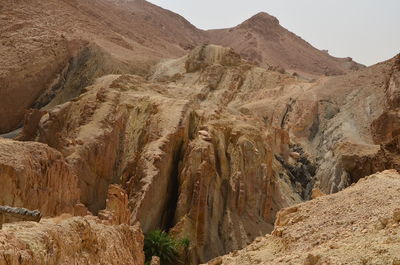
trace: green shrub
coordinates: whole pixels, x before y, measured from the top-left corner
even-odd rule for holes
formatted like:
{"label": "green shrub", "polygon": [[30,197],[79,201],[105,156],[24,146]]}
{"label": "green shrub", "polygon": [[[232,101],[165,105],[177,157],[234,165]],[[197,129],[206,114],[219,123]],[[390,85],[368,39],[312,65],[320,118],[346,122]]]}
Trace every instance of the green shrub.
{"label": "green shrub", "polygon": [[163,231],[159,230],[155,230],[145,234],[144,245],[144,249],[146,264],[150,263],[152,256],[158,256],[160,259],[161,265],[174,265],[179,263],[179,255],[181,248],[186,251],[189,247],[191,241],[187,238],[183,238],[179,240],[174,239],[167,233]]}

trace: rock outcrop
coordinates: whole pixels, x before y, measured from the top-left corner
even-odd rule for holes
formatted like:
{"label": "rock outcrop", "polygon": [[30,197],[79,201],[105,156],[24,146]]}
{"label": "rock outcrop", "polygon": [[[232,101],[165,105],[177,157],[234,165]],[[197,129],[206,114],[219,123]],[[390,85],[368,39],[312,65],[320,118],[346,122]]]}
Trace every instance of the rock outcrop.
{"label": "rock outcrop", "polygon": [[73,213],[75,204],[79,203],[79,190],[77,186],[77,177],[66,162],[61,153],[43,144],[32,142],[20,142],[4,139],[0,139],[0,176],[1,180],[0,191],[0,205],[4,205],[27,208],[32,210],[39,209],[43,216],[53,216],[65,213]]}
{"label": "rock outcrop", "polygon": [[399,204],[400,174],[394,170],[390,170],[363,178],[355,185],[333,195],[326,196],[282,210],[278,213],[273,234],[257,238],[251,245],[240,251],[234,252],[226,256],[217,258],[209,262],[209,265],[250,264],[397,264],[400,260],[400,243],[397,235],[400,231]]}
{"label": "rock outcrop", "polygon": [[232,102],[237,108],[246,109],[251,113],[266,121],[271,126],[281,128],[288,131],[295,152],[296,146],[301,147],[307,159],[315,162],[315,187],[326,193],[332,193],[343,189],[365,176],[387,169],[398,168],[396,161],[397,132],[398,128],[397,121],[398,111],[395,103],[398,83],[398,57],[362,70],[342,76],[322,78],[314,82],[282,83],[269,93],[260,94],[260,90],[250,90],[246,95],[236,99]]}
{"label": "rock outcrop", "polygon": [[128,195],[124,189],[118,185],[109,185],[106,203],[106,209],[99,211],[99,219],[106,220],[110,223],[115,224],[130,224],[131,222],[130,217],[131,219],[131,214],[129,210],[128,203],[129,203],[128,199]]}
{"label": "rock outcrop", "polygon": [[143,234],[138,226],[118,225],[103,224],[95,217],[75,217],[61,216],[53,219],[44,219],[40,223],[30,222],[23,222],[11,224],[5,224],[0,232],[0,264],[3,265],[13,264],[17,265],[21,264],[38,265],[47,264],[51,265],[70,264],[121,264],[144,265],[143,244]]}

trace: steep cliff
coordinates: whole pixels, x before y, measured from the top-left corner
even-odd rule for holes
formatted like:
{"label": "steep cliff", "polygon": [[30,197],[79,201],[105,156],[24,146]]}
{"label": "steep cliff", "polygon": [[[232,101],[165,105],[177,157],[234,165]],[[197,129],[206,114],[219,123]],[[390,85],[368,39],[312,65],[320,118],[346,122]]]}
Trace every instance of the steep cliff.
{"label": "steep cliff", "polygon": [[77,187],[77,177],[66,162],[61,153],[43,144],[31,142],[19,142],[0,138],[0,174],[1,178],[0,193],[0,205],[8,205],[16,207],[22,207],[34,210],[39,209],[43,216],[53,216],[65,213],[74,213],[74,207],[79,201],[79,190]]}

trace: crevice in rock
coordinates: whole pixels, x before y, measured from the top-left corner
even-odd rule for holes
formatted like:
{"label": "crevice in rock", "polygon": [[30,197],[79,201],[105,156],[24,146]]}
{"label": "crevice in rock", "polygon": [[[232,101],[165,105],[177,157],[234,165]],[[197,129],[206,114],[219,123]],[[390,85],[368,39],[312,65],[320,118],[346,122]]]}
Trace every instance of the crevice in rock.
{"label": "crevice in rock", "polygon": [[286,122],[288,117],[288,115],[292,110],[292,105],[294,102],[291,98],[290,101],[287,105],[286,109],[281,121],[281,125],[280,123],[281,128],[284,128]]}
{"label": "crevice in rock", "polygon": [[305,200],[309,200],[311,198],[311,194],[314,183],[314,177],[316,173],[316,166],[308,159],[303,150],[301,146],[297,145],[291,145],[290,148],[292,151],[298,153],[300,156],[296,163],[290,163],[286,161],[280,155],[275,155],[275,157],[282,165],[286,169],[286,173],[287,173],[290,179],[295,191]]}
{"label": "crevice in rock", "polygon": [[315,138],[315,137],[317,134],[319,130],[320,122],[319,115],[317,115],[313,122],[313,123],[309,130],[310,131],[309,138],[308,136],[310,142],[311,141]]}
{"label": "crevice in rock", "polygon": [[36,109],[40,109],[46,106],[52,102],[63,90],[67,89],[67,84],[73,82],[68,89],[71,95],[56,103],[61,104],[77,96],[81,93],[81,90],[89,84],[89,78],[75,78],[76,82],[71,81],[74,77],[74,76],[79,74],[79,72],[84,71],[86,64],[90,58],[90,51],[88,47],[84,47],[76,56],[70,57],[65,67],[61,72],[56,80],[54,85],[50,86],[49,89],[42,94],[30,108]]}
{"label": "crevice in rock", "polygon": [[174,155],[171,174],[170,173],[167,192],[168,197],[165,204],[163,214],[161,218],[161,229],[168,232],[172,228],[173,228],[175,224],[175,212],[176,212],[179,195],[179,181],[178,179],[180,171],[180,165],[182,158],[184,155],[184,142],[182,141],[179,146],[178,150]]}

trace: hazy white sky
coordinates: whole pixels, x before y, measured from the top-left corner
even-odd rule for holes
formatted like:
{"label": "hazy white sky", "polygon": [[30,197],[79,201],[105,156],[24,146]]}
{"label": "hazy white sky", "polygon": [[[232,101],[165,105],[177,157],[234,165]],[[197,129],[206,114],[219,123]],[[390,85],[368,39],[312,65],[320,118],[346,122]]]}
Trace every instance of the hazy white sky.
{"label": "hazy white sky", "polygon": [[327,49],[331,55],[339,57],[351,57],[358,62],[369,65],[391,58],[400,52],[400,0],[248,0],[242,1],[234,0],[149,0],[153,3],[180,14],[197,27],[203,29],[225,28],[237,25],[260,11],[264,11],[278,18],[281,25],[298,35],[319,49]]}

